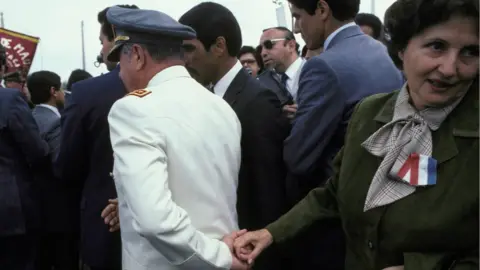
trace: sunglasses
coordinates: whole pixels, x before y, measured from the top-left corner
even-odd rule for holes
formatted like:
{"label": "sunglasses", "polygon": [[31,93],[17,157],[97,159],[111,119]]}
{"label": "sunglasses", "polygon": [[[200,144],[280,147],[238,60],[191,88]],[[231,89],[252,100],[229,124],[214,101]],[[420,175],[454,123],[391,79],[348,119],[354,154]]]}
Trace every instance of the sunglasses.
{"label": "sunglasses", "polygon": [[278,39],[274,39],[266,40],[256,48],[257,52],[261,53],[263,48],[268,49],[266,50],[271,50],[275,45],[278,41],[282,41],[289,40],[286,38],[276,38]]}

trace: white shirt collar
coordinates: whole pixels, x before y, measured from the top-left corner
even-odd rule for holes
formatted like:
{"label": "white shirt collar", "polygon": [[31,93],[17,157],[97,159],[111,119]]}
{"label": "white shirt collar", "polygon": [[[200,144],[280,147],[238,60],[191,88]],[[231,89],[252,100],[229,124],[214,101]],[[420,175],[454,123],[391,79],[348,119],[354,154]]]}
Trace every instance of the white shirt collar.
{"label": "white shirt collar", "polygon": [[52,111],[59,117],[61,117],[61,115],[58,109],[59,108],[57,108],[54,106],[47,104],[39,104],[36,106],[44,107],[51,110]]}
{"label": "white shirt collar", "polygon": [[286,75],[288,76],[289,80],[293,80],[297,74],[299,69],[300,69],[303,59],[300,57],[298,57],[287,69],[285,72]]}
{"label": "white shirt collar", "polygon": [[240,71],[243,68],[240,62],[237,60],[236,64],[213,86],[214,89],[214,93],[218,96],[223,98],[224,94],[225,94],[228,88],[236,76]]}
{"label": "white shirt collar", "polygon": [[357,25],[356,24],[355,22],[351,22],[349,23],[344,25],[339,28],[329,35],[324,43],[324,51],[328,49],[328,46],[331,42],[335,36],[343,30],[349,27]]}

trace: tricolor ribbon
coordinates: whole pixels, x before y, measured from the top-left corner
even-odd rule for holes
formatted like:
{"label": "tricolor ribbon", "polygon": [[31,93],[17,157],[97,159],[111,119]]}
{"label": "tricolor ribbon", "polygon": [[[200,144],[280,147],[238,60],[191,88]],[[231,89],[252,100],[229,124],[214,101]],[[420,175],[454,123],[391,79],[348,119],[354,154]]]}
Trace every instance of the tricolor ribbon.
{"label": "tricolor ribbon", "polygon": [[410,155],[402,166],[397,175],[399,178],[413,186],[422,186],[435,185],[437,180],[437,162],[434,158],[424,155],[414,153]]}

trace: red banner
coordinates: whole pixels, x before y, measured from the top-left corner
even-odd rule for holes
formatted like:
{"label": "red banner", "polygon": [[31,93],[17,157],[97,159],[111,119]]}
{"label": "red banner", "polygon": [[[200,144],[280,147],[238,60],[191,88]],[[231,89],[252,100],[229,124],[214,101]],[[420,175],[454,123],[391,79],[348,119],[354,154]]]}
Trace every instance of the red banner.
{"label": "red banner", "polygon": [[40,39],[39,38],[8,30],[4,28],[0,28],[0,43],[6,50],[8,73],[16,71],[20,71],[25,77],[27,75],[34,57],[38,43]]}

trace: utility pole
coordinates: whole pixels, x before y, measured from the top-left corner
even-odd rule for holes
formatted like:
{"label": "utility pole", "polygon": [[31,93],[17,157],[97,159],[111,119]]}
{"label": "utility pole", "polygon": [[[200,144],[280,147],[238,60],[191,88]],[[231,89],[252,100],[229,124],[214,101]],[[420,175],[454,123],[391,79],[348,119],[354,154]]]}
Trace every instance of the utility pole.
{"label": "utility pole", "polygon": [[82,19],[81,24],[81,37],[82,53],[82,64],[83,70],[86,70],[86,65],[85,52],[85,48],[84,31],[84,22]]}
{"label": "utility pole", "polygon": [[375,15],[375,8],[376,4],[375,6],[375,0],[371,0],[371,13]]}
{"label": "utility pole", "polygon": [[0,27],[3,28],[4,28],[4,13],[2,12],[0,12]]}

